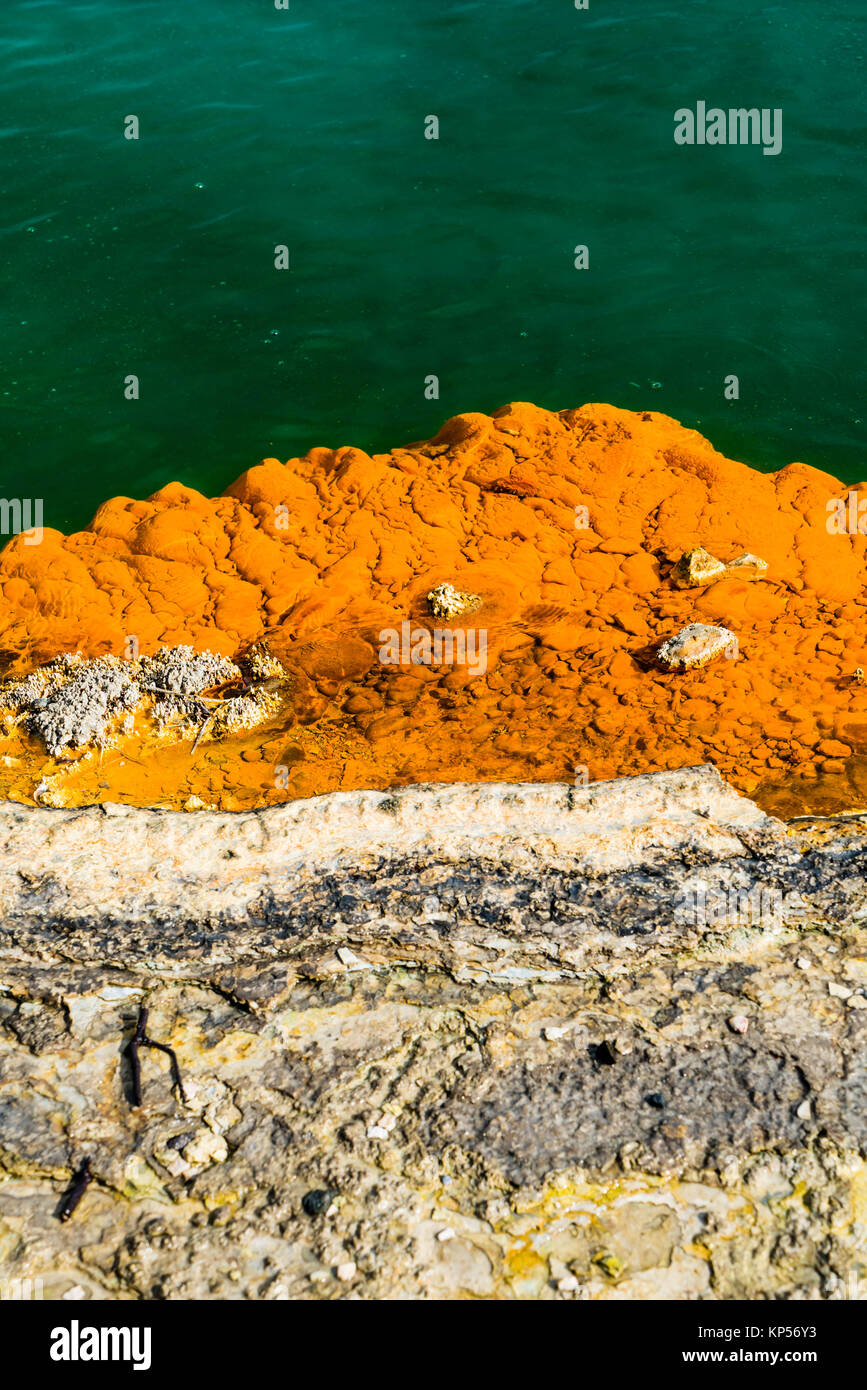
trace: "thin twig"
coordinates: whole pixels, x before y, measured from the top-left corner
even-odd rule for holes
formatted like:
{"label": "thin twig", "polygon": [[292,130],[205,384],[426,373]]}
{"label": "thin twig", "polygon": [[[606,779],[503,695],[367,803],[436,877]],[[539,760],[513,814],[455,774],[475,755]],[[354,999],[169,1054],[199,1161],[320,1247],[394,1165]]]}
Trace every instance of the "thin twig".
{"label": "thin twig", "polygon": [[197,693],[188,693],[171,690],[167,688],[152,686],[154,687],[145,687],[146,693],[157,693],[169,696],[182,701],[221,705],[226,703],[228,699],[235,698],[231,696],[210,697],[201,695]]}
{"label": "thin twig", "polygon": [[851,813],[846,812],[823,814],[805,815],[788,818],[786,822],[788,824],[805,821],[829,821],[858,820],[867,819],[867,811],[863,812]]}
{"label": "thin twig", "polygon": [[180,1074],[179,1066],[176,1055],[173,1049],[164,1044],[145,1038],[144,1042],[146,1046],[159,1050],[169,1056],[170,1060],[173,1081],[177,1088],[181,1101],[186,1105],[186,1098]]}
{"label": "thin twig", "polygon": [[204,722],[198,732],[191,749],[191,756],[195,753],[198,747],[215,718],[217,712],[213,712]]}

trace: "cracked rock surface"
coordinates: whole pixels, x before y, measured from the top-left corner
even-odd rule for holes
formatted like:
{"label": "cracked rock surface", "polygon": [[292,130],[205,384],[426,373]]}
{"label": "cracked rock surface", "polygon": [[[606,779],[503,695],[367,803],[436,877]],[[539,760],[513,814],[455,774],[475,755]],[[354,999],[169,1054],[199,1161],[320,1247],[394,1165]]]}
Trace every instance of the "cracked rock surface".
{"label": "cracked rock surface", "polygon": [[[842,1298],[867,1271],[867,953],[864,837],[855,821],[786,826],[769,818],[705,766],[576,788],[560,785],[413,786],[394,792],[341,793],[251,814],[181,813],[110,808],[52,812],[5,805],[0,812],[0,1279],[41,1279],[46,1298]],[[128,1045],[141,1006],[149,1008],[148,1035],[176,1050],[187,1101],[173,1087],[167,1056],[142,1050],[142,1108],[133,1110]],[[61,1225],[56,1210],[85,1156],[95,1177],[71,1220]]]}

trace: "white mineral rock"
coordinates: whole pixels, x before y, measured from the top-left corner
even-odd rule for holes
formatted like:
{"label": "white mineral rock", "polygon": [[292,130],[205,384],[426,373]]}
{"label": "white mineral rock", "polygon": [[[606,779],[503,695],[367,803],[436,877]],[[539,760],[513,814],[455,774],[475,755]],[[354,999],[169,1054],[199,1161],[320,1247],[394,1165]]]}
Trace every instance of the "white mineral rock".
{"label": "white mineral rock", "polygon": [[731,631],[723,627],[694,623],[689,625],[675,636],[662,644],[658,650],[658,657],[662,664],[673,670],[686,670],[702,667],[724,653],[737,639]]}

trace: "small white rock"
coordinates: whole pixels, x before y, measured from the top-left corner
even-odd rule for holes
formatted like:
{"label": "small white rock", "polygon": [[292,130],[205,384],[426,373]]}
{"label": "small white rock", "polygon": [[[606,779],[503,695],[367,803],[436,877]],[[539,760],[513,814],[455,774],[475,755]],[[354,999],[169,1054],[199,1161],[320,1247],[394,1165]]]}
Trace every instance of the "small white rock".
{"label": "small white rock", "polygon": [[578,1279],[573,1275],[568,1275],[558,1281],[557,1287],[560,1292],[572,1292],[578,1289],[579,1283]]}
{"label": "small white rock", "polygon": [[376,1139],[379,1140],[389,1138],[389,1132],[383,1125],[378,1124],[367,1127],[367,1137],[370,1139]]}
{"label": "small white rock", "polygon": [[690,550],[681,556],[671,573],[671,579],[678,588],[705,587],[726,575],[726,565],[701,546]]}
{"label": "small white rock", "polygon": [[215,1163],[224,1163],[228,1156],[228,1145],[222,1136],[206,1130],[188,1143],[183,1150],[183,1158],[186,1164],[196,1167],[203,1167]]}
{"label": "small white rock", "polygon": [[162,1164],[173,1178],[185,1175],[191,1171],[190,1166],[179,1154],[166,1154],[165,1158],[161,1159]]}
{"label": "small white rock", "polygon": [[749,1021],[747,1017],[742,1015],[735,1015],[728,1018],[728,1025],[733,1032],[743,1035],[747,1032],[749,1025]]}
{"label": "small white rock", "polygon": [[811,960],[803,955],[797,958],[796,964],[798,968],[805,971],[811,968],[812,964]]}
{"label": "small white rock", "polygon": [[441,1242],[445,1242],[455,1238],[455,1233],[453,1229],[447,1226],[441,1229],[437,1234],[437,1240]]}
{"label": "small white rock", "polygon": [[358,956],[354,951],[347,947],[339,947],[336,953],[341,963],[345,965],[347,969],[358,970],[373,969],[372,965]]}
{"label": "small white rock", "polygon": [[393,1131],[396,1126],[397,1122],[396,1118],[392,1113],[385,1112],[379,1122],[379,1126],[388,1132]]}
{"label": "small white rock", "polygon": [[339,1264],[336,1270],[337,1278],[343,1282],[350,1282],[355,1278],[357,1271],[357,1267],[355,1261],[346,1261]]}
{"label": "small white rock", "polygon": [[864,996],[853,992],[847,1000],[848,1007],[852,1008],[863,1009],[867,1008],[867,998]]}
{"label": "small white rock", "polygon": [[545,1039],[551,1041],[559,1039],[567,1035],[570,1030],[569,1027],[559,1026],[546,1027],[543,1031],[543,1035]]}
{"label": "small white rock", "polygon": [[657,653],[659,661],[671,670],[690,670],[704,666],[730,649],[735,650],[737,641],[734,633],[724,627],[695,623],[691,623],[659,647]]}
{"label": "small white rock", "polygon": [[805,1099],[797,1108],[796,1113],[797,1117],[803,1120],[809,1120],[812,1114],[811,1103],[809,1099]]}
{"label": "small white rock", "polygon": [[77,1301],[84,1300],[88,1297],[86,1289],[80,1285],[74,1285],[62,1295],[63,1300]]}
{"label": "small white rock", "polygon": [[734,571],[736,572],[747,569],[755,571],[758,573],[764,573],[768,568],[768,563],[764,560],[750,553],[743,553],[726,566],[727,571]]}
{"label": "small white rock", "polygon": [[828,984],[828,991],[831,996],[844,1000],[849,1000],[853,993],[852,989],[831,980]]}

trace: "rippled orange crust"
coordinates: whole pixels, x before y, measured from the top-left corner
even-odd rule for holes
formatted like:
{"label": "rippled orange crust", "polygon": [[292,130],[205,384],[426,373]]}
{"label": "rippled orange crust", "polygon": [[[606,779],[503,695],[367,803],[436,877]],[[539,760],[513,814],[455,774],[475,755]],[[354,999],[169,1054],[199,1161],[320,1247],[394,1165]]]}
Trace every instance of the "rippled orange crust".
{"label": "rippled orange crust", "polygon": [[[665,416],[596,405],[555,413],[522,403],[449,420],[432,440],[371,457],[353,447],[318,449],[285,465],[272,458],[244,473],[220,498],[210,499],[176,482],[142,502],[118,497],[103,504],[89,528],[68,537],[49,530],[38,547],[15,538],[0,555],[0,648],[16,674],[63,651],[123,654],[131,634],[144,652],[183,642],[232,656],[262,636],[296,676],[297,700],[269,729],[218,744],[149,752],[146,738],[60,769],[69,789],[65,804],[102,799],[182,805],[190,798],[232,809],[330,790],[431,780],[570,780],[582,766],[591,780],[711,760],[736,785],[783,812],[867,806],[867,690],[851,674],[867,664],[865,535],[829,535],[827,503],[850,489],[830,476],[797,462],[769,476],[722,457],[702,436]],[[382,666],[377,655],[383,629],[447,625],[431,617],[424,596],[444,580],[483,599],[481,608],[448,625],[487,631],[487,671],[473,676],[467,667]],[[648,651],[691,621],[724,625],[737,635],[741,655],[689,673],[663,673],[648,663]],[[769,562],[762,578],[728,576],[704,589],[678,589],[668,575],[683,552],[698,545],[726,563],[745,550]],[[59,770],[34,744],[12,739],[1,747],[0,793],[30,801],[37,778]]]}

